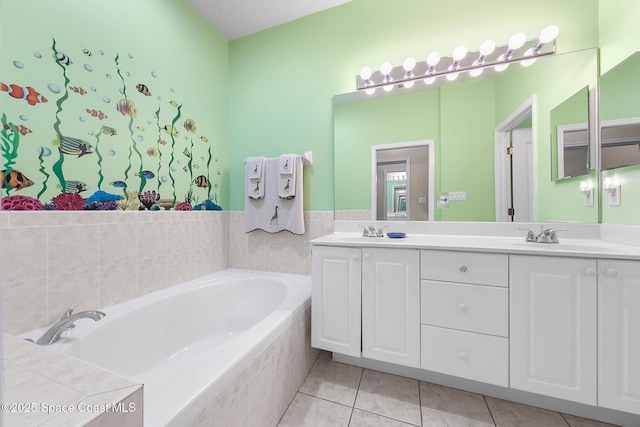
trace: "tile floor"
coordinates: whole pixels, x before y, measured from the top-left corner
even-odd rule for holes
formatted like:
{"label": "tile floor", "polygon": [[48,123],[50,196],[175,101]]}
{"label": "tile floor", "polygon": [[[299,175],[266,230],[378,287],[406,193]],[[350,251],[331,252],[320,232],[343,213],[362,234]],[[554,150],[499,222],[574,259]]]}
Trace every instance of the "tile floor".
{"label": "tile floor", "polygon": [[347,426],[356,427],[371,426],[408,427],[412,426],[437,427],[479,427],[492,426],[517,427],[611,427],[611,425],[477,394],[349,365],[333,362],[330,353],[323,351],[280,421],[279,427],[329,427]]}

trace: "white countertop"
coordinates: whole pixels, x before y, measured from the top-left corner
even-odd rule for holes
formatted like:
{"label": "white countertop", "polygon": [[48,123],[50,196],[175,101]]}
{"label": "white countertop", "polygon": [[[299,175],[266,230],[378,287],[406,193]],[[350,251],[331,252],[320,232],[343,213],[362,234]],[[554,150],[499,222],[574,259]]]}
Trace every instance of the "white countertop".
{"label": "white countertop", "polygon": [[640,260],[640,246],[595,239],[560,238],[560,243],[527,243],[523,237],[484,235],[430,234],[415,234],[407,233],[406,238],[390,238],[386,236],[382,237],[362,237],[362,232],[335,232],[310,241],[314,245],[356,247],[378,247],[446,250],[537,255],[616,259]]}

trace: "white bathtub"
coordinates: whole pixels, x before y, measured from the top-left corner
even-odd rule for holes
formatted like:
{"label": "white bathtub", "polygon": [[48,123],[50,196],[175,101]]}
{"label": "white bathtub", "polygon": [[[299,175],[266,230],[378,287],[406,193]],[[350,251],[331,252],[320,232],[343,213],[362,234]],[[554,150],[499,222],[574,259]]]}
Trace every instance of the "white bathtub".
{"label": "white bathtub", "polygon": [[71,334],[49,348],[93,364],[138,383],[144,383],[144,426],[183,426],[228,383],[300,313],[310,304],[311,281],[309,276],[288,275],[244,270],[229,269],[126,302],[102,309],[107,315],[101,321],[80,320]]}

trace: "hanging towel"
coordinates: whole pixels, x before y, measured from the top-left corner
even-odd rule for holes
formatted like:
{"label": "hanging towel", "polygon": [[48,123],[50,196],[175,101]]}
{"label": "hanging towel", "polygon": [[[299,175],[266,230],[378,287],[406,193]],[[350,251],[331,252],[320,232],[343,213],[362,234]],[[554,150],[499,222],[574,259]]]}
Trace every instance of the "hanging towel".
{"label": "hanging towel", "polygon": [[246,162],[246,190],[247,196],[251,199],[260,199],[264,197],[265,171],[265,157],[249,157]]}
{"label": "hanging towel", "polygon": [[[296,193],[296,176],[302,168],[302,160],[298,163],[298,158],[302,159],[303,156],[288,155],[284,155],[279,158],[280,165],[278,177],[278,194],[281,199],[291,199],[295,197]],[[286,161],[287,168],[290,172],[286,174],[282,174],[283,167],[283,157]],[[297,163],[301,164],[299,168],[297,167]]]}
{"label": "hanging towel", "polygon": [[245,202],[245,233],[260,229],[270,233],[274,233],[285,230],[289,231],[295,234],[304,234],[305,230],[303,209],[302,176],[302,156],[296,156],[294,160],[295,166],[298,171],[295,175],[295,186],[297,190],[297,197],[287,200],[280,198],[278,194],[278,188],[271,183],[278,183],[279,169],[279,158],[266,159],[264,164],[266,185],[264,198],[259,200],[249,199]]}
{"label": "hanging towel", "polygon": [[294,154],[284,154],[279,157],[279,174],[288,175],[294,173],[295,163],[295,158],[298,157]]}

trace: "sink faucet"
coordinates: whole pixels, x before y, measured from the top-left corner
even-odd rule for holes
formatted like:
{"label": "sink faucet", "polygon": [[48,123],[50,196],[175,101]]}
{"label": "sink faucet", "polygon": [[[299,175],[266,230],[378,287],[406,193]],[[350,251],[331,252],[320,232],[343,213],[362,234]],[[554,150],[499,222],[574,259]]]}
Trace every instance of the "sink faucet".
{"label": "sink faucet", "polygon": [[383,226],[379,227],[376,231],[376,229],[373,225],[365,226],[360,225],[360,227],[363,227],[363,237],[384,237],[383,229],[388,227],[387,226]]}
{"label": "sink faucet", "polygon": [[518,229],[527,231],[527,235],[525,239],[526,242],[543,243],[559,243],[557,232],[567,230],[553,229],[543,229],[543,225],[540,225],[540,231],[537,235],[532,231],[523,227]]}
{"label": "sink faucet", "polygon": [[103,312],[95,310],[93,311],[85,311],[74,314],[72,309],[68,309],[64,314],[61,319],[49,328],[36,342],[36,344],[43,346],[52,344],[59,340],[62,333],[66,331],[69,331],[76,326],[75,321],[84,318],[88,318],[97,321],[103,318],[106,314]]}

